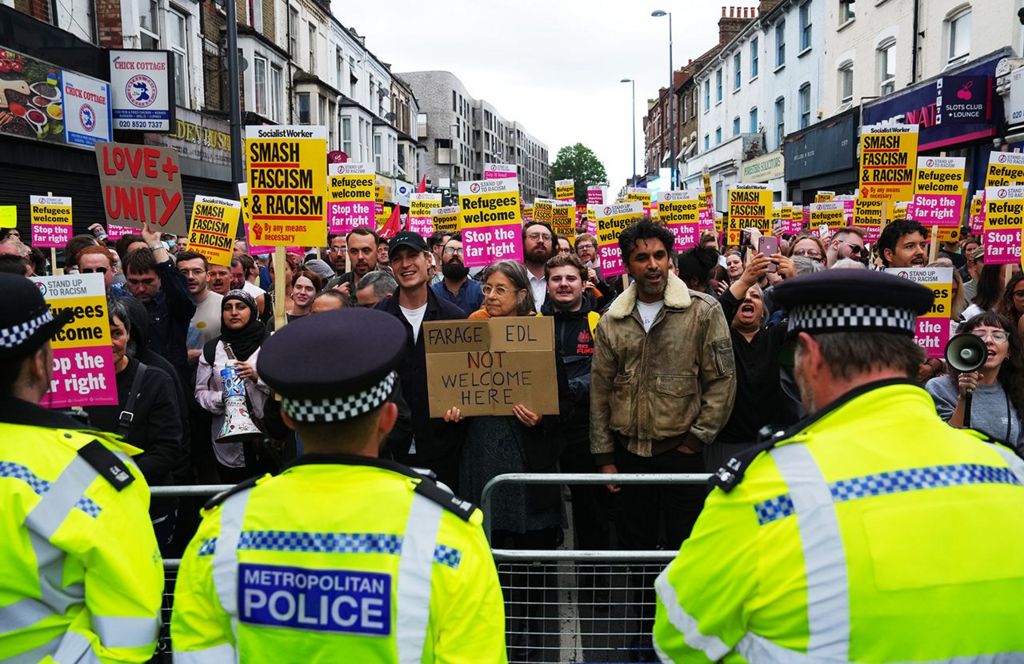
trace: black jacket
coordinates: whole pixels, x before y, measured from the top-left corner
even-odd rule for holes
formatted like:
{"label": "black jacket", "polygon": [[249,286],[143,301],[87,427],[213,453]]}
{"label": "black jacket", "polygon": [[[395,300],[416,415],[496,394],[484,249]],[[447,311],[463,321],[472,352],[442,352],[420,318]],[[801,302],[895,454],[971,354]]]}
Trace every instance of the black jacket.
{"label": "black jacket", "polygon": [[590,320],[593,309],[589,297],[584,297],[580,311],[574,312],[556,311],[549,300],[542,308],[542,315],[554,317],[556,350],[556,357],[560,360],[567,384],[565,398],[560,398],[562,412],[559,419],[566,438],[564,445],[585,443],[589,451],[589,417],[591,365],[594,349],[594,343]]}
{"label": "black jacket", "polygon": [[[416,457],[409,457],[408,446],[403,450],[394,446],[391,451],[397,461],[410,465],[427,465],[434,460],[458,454],[461,442],[460,427],[447,425],[439,418],[430,419],[425,354],[425,342],[422,330],[414,343],[412,328],[400,310],[397,290],[393,295],[379,302],[375,308],[392,314],[406,327],[407,338],[397,369],[400,378],[402,394],[411,412],[413,437],[415,438]],[[422,322],[445,320],[462,320],[466,318],[465,313],[455,305],[436,297],[432,290],[427,287],[427,308]]]}
{"label": "black jacket", "polygon": [[191,373],[187,358],[187,336],[189,325],[196,308],[189,293],[187,279],[175,267],[171,260],[157,265],[157,273],[161,280],[161,288],[152,300],[144,304],[150,319],[146,348],[166,358],[174,367],[182,381],[186,382]]}

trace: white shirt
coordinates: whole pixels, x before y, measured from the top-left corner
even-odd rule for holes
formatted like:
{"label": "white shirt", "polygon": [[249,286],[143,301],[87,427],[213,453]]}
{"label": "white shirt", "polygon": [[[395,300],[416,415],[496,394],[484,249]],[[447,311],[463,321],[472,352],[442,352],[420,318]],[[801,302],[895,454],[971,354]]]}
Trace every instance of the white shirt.
{"label": "white shirt", "polygon": [[547,289],[546,276],[537,277],[528,271],[529,279],[535,303],[535,312],[539,312],[546,299]]}
{"label": "white shirt", "polygon": [[258,286],[250,282],[244,281],[242,290],[252,295],[254,299],[265,293],[266,291]]}
{"label": "white shirt", "polygon": [[428,303],[425,303],[421,306],[414,309],[407,308],[400,305],[400,309],[406,319],[410,324],[413,330],[414,339],[414,343],[418,342],[418,337]]}
{"label": "white shirt", "polygon": [[664,301],[663,299],[656,302],[648,303],[637,300],[636,305],[642,320],[645,333],[649,332],[660,311],[664,308]]}

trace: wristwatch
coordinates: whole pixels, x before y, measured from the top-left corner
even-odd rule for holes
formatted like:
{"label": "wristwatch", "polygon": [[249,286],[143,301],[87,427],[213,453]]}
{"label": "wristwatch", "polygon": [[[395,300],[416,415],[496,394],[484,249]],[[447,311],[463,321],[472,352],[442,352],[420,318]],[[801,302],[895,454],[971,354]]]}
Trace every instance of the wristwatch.
{"label": "wristwatch", "polygon": [[166,250],[166,245],[162,241],[158,241],[148,246],[151,250],[155,251],[159,249],[163,249]]}

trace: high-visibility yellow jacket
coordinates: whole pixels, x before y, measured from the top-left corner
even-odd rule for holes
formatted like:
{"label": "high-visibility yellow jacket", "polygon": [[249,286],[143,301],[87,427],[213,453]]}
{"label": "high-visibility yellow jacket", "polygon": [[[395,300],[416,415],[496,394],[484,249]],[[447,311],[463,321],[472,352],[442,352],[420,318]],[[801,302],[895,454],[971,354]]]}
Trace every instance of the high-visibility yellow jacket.
{"label": "high-visibility yellow jacket", "polygon": [[1024,631],[1021,627],[1024,565],[1024,464],[1007,448],[986,442],[981,434],[951,428],[939,419],[926,391],[904,382],[888,381],[865,386],[790,430],[795,433],[755,459],[732,491],[713,490],[691,536],[656,582],[658,601],[653,640],[663,660],[679,662],[840,662],[945,661],[957,657],[970,662],[1024,661]]}
{"label": "high-visibility yellow jacket", "polygon": [[506,661],[503,600],[493,559],[481,528],[482,513],[404,466],[389,461],[344,455],[307,455],[276,477],[245,483],[209,503],[200,527],[183,558],[176,583],[171,629],[174,660],[190,664],[229,661],[258,662],[419,662],[469,663]]}
{"label": "high-visibility yellow jacket", "polygon": [[49,662],[146,662],[156,649],[163,582],[163,568],[148,512],[150,495],[145,479],[127,455],[140,452],[111,434],[87,430],[70,418],[18,399],[1,399],[0,404],[0,661]]}

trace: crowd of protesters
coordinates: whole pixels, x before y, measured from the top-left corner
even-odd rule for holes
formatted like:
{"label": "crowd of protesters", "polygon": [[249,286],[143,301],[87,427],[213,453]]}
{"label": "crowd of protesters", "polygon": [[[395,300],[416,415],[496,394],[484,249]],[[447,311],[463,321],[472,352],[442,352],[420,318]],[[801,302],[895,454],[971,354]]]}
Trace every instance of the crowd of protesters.
{"label": "crowd of protesters", "polygon": [[[237,241],[231,266],[212,265],[180,239],[147,230],[107,243],[92,234],[74,235],[62,253],[67,273],[102,273],[111,303],[109,310],[119,405],[85,409],[92,426],[118,433],[144,451],[137,462],[150,484],[234,483],[264,472],[276,472],[303,448],[283,424],[273,395],[258,374],[260,344],[274,331],[274,302],[283,301],[286,321],[338,308],[371,307],[393,314],[408,330],[393,399],[399,406],[399,422],[382,452],[394,460],[429,471],[464,499],[479,501],[486,482],[506,472],[711,472],[747,445],[797,422],[804,414],[791,373],[779,362],[787,314],[773,304],[773,288],[782,280],[818,270],[928,266],[928,231],[908,219],[889,224],[872,245],[858,228],[839,228],[829,238],[808,234],[780,238],[778,254],[759,254],[760,233],[749,228],[739,246],[721,246],[717,236],[705,235],[697,246],[676,254],[671,232],[656,223],[642,220],[623,232],[624,278],[603,278],[594,235],[581,232],[571,241],[556,235],[548,224],[528,220],[523,227],[524,262],[501,261],[482,269],[466,268],[460,234],[436,233],[427,238],[406,231],[386,240],[367,227],[329,238],[327,247],[287,255],[283,293],[275,292],[273,266],[268,256],[250,256],[244,241]],[[1024,406],[1024,275],[984,264],[984,247],[971,236],[943,245],[933,265],[954,268],[952,325],[985,341],[989,356],[980,371],[960,373],[933,359],[922,365],[918,378],[934,399],[938,413],[955,427],[964,424],[965,394],[974,394],[970,425],[1019,448],[1024,444],[1020,415]],[[560,415],[542,416],[521,403],[507,416],[463,417],[454,403],[444,417],[431,417],[422,323],[505,316],[549,316],[554,318]],[[704,501],[700,486],[572,486],[568,509],[557,487],[522,486],[496,491],[491,507],[496,547],[549,548],[560,546],[567,531],[577,548],[676,548],[687,535]],[[225,427],[224,369],[230,365],[243,383],[249,414],[260,434],[242,442],[218,442]],[[166,553],[175,553],[187,540],[194,506],[164,499],[153,503],[152,516]],[[0,239],[0,271],[44,275],[50,268],[43,253],[24,244],[14,229]],[[310,353],[346,352],[325,348]]]}

